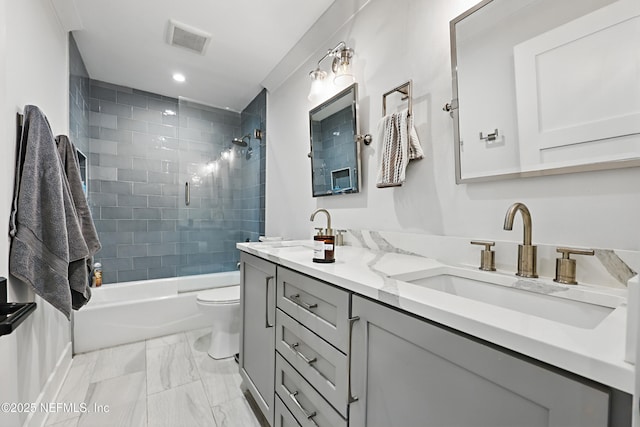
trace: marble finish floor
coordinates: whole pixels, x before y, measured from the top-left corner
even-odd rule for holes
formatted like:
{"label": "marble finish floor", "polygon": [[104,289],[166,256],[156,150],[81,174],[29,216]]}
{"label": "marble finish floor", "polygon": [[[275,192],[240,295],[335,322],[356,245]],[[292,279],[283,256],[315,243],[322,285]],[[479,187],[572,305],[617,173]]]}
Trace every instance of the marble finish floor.
{"label": "marble finish floor", "polygon": [[236,362],[232,359],[214,360],[207,355],[210,338],[210,329],[200,329],[77,355],[76,354],[56,402],[69,405],[64,409],[50,414],[45,425],[59,427],[101,426],[116,427],[179,427],[205,426],[226,427],[261,427],[240,389],[241,380]]}

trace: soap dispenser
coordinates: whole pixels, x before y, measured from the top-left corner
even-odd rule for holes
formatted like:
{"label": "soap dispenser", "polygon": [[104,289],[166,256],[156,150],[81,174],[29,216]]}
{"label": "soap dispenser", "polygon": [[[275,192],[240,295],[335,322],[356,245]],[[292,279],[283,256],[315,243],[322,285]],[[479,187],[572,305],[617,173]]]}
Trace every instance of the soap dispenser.
{"label": "soap dispenser", "polygon": [[331,227],[331,220],[329,212],[325,209],[318,209],[312,213],[310,220],[313,221],[317,212],[322,212],[326,214],[327,218],[327,229],[320,228],[316,228],[317,233],[314,237],[314,253],[312,261],[318,263],[331,263],[335,262],[335,237],[333,234],[333,230]]}

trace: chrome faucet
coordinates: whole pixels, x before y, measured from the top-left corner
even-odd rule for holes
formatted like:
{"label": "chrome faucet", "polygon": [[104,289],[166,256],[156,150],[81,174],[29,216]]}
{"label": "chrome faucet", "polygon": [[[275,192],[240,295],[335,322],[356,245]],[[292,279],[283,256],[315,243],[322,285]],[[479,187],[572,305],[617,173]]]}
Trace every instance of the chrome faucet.
{"label": "chrome faucet", "polygon": [[325,231],[325,235],[333,235],[333,231],[331,227],[331,217],[329,213],[326,209],[318,209],[312,213],[310,219],[313,223],[316,214],[320,212],[325,213],[327,217],[327,227]]}
{"label": "chrome faucet", "polygon": [[523,244],[518,246],[518,265],[516,275],[524,277],[533,278],[538,277],[536,270],[537,256],[537,247],[532,244],[532,224],[531,215],[527,207],[522,203],[517,202],[510,206],[506,214],[504,224],[504,230],[512,230],[514,218],[518,211],[522,214],[524,230]]}

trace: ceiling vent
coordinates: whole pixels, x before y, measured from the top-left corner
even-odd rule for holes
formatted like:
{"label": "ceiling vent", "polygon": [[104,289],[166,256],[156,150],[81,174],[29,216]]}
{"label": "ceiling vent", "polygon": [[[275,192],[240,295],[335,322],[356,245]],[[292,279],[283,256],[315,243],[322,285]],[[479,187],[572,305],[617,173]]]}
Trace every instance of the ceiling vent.
{"label": "ceiling vent", "polygon": [[168,34],[167,41],[170,45],[180,47],[202,55],[204,55],[206,49],[211,39],[211,35],[203,31],[173,20],[169,20]]}

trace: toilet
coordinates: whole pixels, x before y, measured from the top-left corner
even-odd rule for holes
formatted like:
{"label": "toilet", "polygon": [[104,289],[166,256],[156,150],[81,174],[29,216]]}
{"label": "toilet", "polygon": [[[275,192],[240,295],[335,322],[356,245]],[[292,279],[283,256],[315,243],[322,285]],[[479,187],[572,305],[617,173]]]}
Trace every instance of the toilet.
{"label": "toilet", "polygon": [[239,332],[240,320],[239,316],[240,306],[240,285],[233,285],[235,286],[222,287],[206,290],[197,294],[197,304],[201,312],[209,319],[209,323],[212,325],[211,342],[208,352],[209,356],[215,359],[222,359],[234,356],[239,350]]}

